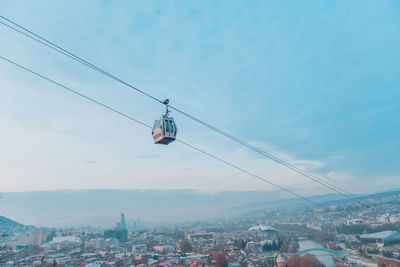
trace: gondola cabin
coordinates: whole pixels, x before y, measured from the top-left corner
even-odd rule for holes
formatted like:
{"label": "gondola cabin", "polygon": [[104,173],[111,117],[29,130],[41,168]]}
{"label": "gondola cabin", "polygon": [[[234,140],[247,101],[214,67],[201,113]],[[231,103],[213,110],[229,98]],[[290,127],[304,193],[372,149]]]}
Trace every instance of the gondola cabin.
{"label": "gondola cabin", "polygon": [[174,121],[172,117],[169,117],[165,115],[163,115],[159,120],[155,120],[152,132],[153,139],[155,144],[164,144],[166,145],[174,141],[176,137],[177,132],[177,128]]}

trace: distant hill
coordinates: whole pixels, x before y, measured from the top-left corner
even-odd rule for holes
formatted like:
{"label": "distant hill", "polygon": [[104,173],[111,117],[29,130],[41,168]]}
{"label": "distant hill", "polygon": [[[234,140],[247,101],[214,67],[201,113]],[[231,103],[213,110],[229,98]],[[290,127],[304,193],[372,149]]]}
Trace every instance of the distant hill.
{"label": "distant hill", "polygon": [[382,192],[369,195],[366,195],[361,198],[365,199],[376,199],[384,197],[396,196],[400,195],[400,190],[396,190],[394,191]]}
{"label": "distant hill", "polygon": [[[314,206],[306,201],[301,199],[295,198],[290,199],[272,200],[273,201],[257,202],[248,204],[241,206],[233,208],[238,211],[247,212],[255,212],[266,209],[274,209],[293,208],[309,206]],[[309,197],[307,198],[312,201],[317,203],[322,206],[337,205],[349,200],[348,198],[342,195],[338,194],[326,194],[322,195],[318,195]],[[382,198],[393,197],[398,198],[400,195],[400,191],[391,191],[387,192],[381,192],[373,194],[359,195],[354,195],[352,196],[360,200],[371,199],[377,199]]]}
{"label": "distant hill", "polygon": [[[285,199],[257,202],[251,203],[233,208],[238,211],[246,212],[259,210],[264,209],[290,208],[308,206],[306,205],[311,205],[310,202],[297,198],[292,198],[290,199]],[[307,198],[314,202],[320,203],[322,205],[328,205],[338,201],[346,200],[347,198],[342,195],[338,194],[327,194],[323,195],[318,195]]]}
{"label": "distant hill", "polygon": [[3,216],[0,216],[0,233],[3,234],[12,234],[14,233],[27,231],[36,229],[32,226],[27,226],[19,223],[15,221],[10,219]]}

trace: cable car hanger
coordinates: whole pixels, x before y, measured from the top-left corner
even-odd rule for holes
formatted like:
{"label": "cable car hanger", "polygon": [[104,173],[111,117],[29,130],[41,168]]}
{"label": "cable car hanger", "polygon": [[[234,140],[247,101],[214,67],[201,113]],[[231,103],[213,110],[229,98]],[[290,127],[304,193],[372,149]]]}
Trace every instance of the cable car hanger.
{"label": "cable car hanger", "polygon": [[162,103],[166,106],[166,110],[164,116],[163,114],[159,120],[155,120],[153,127],[152,134],[154,141],[155,144],[162,144],[167,145],[172,142],[175,141],[177,132],[177,128],[173,118],[169,116],[169,108],[168,110],[169,99],[165,99]]}
{"label": "cable car hanger", "polygon": [[169,111],[168,109],[169,99],[165,99],[162,103],[163,104],[166,106],[166,111],[165,116],[168,117]]}

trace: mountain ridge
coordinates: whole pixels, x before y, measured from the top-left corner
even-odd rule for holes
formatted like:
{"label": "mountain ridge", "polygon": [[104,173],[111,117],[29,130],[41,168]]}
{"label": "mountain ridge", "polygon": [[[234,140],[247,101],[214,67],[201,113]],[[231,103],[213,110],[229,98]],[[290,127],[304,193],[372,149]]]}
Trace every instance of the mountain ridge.
{"label": "mountain ridge", "polygon": [[0,233],[3,234],[10,235],[17,232],[28,231],[33,230],[36,228],[33,226],[29,225],[24,225],[18,222],[4,216],[0,215]]}

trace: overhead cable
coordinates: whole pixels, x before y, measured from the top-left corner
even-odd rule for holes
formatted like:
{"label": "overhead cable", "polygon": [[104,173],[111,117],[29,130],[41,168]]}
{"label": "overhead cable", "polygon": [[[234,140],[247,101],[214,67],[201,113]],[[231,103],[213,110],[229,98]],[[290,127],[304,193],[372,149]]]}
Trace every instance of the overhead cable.
{"label": "overhead cable", "polygon": [[[0,56],[0,59],[28,72],[60,87],[74,94],[83,98],[104,108],[139,124],[147,128],[152,128],[151,126],[127,114],[107,105],[92,98],[75,90],[48,77],[18,63],[2,56]],[[269,184],[296,197],[304,200],[314,205],[325,209],[326,207],[317,202],[314,201],[280,185],[270,181],[270,180],[262,177],[244,169],[217,156],[214,155],[202,149],[182,140],[176,140],[178,142],[197,151],[214,159],[246,174],[261,181]]]}
{"label": "overhead cable", "polygon": [[[356,202],[361,203],[362,201],[347,191],[315,175],[269,153],[256,146],[252,145],[247,142],[228,133],[172,105],[169,105],[169,108],[185,116],[190,119],[195,121],[212,130],[240,144],[255,152],[264,156],[279,164],[280,164],[297,173],[323,186]],[[13,21],[1,15],[0,18],[1,18],[14,25],[12,26],[6,23],[0,21],[1,24],[45,46],[94,70],[144,95],[162,104],[164,101],[138,88],[108,72],[103,69],[96,66],[84,59],[41,36]],[[20,28],[18,29],[13,26]]]}

